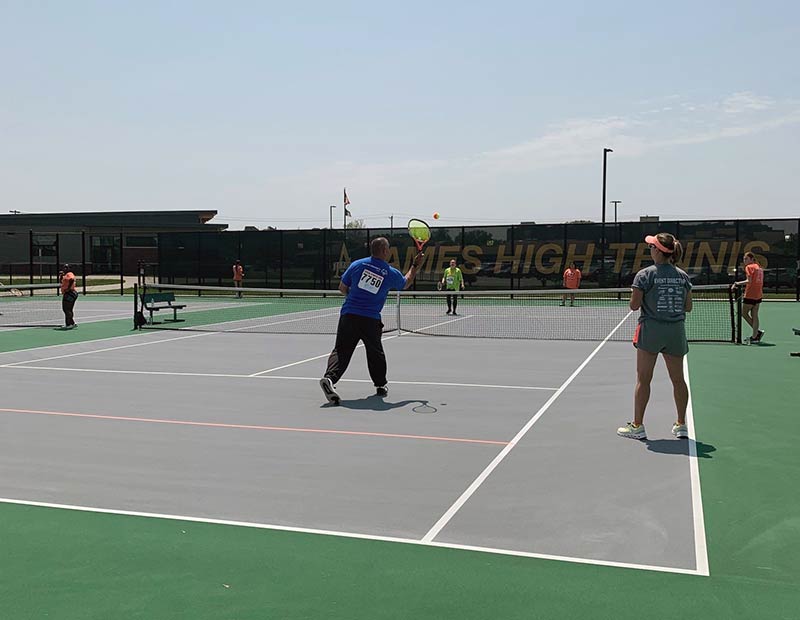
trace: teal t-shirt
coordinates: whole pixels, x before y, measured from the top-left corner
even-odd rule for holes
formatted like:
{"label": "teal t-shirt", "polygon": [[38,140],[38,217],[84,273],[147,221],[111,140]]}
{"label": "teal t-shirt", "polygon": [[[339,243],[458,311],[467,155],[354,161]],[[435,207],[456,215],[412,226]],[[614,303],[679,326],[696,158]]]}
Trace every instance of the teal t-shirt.
{"label": "teal t-shirt", "polygon": [[644,291],[639,322],[650,319],[665,322],[676,322],[685,320],[685,303],[688,292],[692,287],[689,277],[685,272],[670,263],[652,265],[639,271],[635,277],[632,286]]}

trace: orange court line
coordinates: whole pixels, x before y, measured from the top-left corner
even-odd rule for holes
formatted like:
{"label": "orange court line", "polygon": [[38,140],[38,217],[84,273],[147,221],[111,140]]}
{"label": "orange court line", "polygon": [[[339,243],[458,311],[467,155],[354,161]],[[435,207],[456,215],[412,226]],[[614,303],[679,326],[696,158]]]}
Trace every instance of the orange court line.
{"label": "orange court line", "polygon": [[418,435],[359,431],[269,426],[219,423],[133,417],[67,412],[4,408],[0,408],[0,412],[82,418],[122,421],[166,424],[217,428],[274,431],[344,435],[389,438],[412,439],[449,442],[484,444],[506,446],[509,442],[503,441]]}

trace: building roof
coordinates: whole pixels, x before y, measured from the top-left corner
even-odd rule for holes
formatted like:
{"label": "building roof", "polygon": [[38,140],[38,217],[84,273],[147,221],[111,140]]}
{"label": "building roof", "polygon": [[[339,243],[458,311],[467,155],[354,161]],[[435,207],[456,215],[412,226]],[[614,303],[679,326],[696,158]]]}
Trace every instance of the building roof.
{"label": "building roof", "polygon": [[173,211],[122,211],[55,213],[25,213],[0,215],[0,228],[32,229],[36,231],[77,230],[102,228],[106,229],[161,230],[179,229],[184,230],[226,230],[227,224],[208,224],[217,214],[216,210],[193,211],[175,210]]}

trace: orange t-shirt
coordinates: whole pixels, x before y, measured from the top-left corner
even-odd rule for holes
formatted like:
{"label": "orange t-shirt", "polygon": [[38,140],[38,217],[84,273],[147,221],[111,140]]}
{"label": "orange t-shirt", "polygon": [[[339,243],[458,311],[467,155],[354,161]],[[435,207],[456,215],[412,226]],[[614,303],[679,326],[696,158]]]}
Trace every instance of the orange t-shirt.
{"label": "orange t-shirt", "polygon": [[63,275],[61,281],[61,286],[60,286],[62,294],[72,290],[76,290],[76,282],[74,273],[68,272]]}
{"label": "orange t-shirt", "polygon": [[568,269],[564,271],[563,277],[564,285],[569,289],[576,289],[579,287],[581,278],[581,271],[578,269]]}
{"label": "orange t-shirt", "polygon": [[236,281],[242,281],[243,277],[243,267],[240,265],[234,265],[233,268],[233,280]]}
{"label": "orange t-shirt", "polygon": [[763,270],[759,264],[754,262],[745,266],[745,270],[748,280],[745,290],[744,298],[748,299],[753,299],[755,300],[762,299],[763,295]]}

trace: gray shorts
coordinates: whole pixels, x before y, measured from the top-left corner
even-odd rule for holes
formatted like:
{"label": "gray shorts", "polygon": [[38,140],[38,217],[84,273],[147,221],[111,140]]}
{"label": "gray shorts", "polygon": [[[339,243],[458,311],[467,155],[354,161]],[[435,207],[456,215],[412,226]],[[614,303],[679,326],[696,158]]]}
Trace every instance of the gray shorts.
{"label": "gray shorts", "polygon": [[633,341],[635,347],[655,354],[662,353],[675,356],[685,356],[688,352],[688,345],[685,330],[685,321],[665,322],[653,320],[645,320],[637,325]]}

